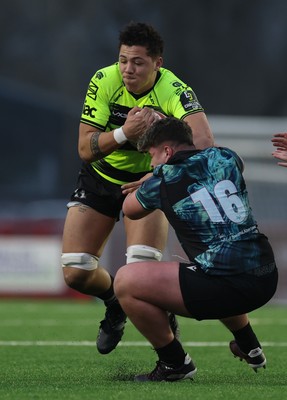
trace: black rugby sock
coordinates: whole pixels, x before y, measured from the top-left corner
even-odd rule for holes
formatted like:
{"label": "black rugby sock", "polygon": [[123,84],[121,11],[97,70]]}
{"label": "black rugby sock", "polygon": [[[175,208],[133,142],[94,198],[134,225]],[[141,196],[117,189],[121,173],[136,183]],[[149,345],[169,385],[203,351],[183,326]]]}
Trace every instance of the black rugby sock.
{"label": "black rugby sock", "polygon": [[183,349],[181,344],[175,337],[174,340],[167,345],[163,347],[155,349],[155,350],[158,355],[159,359],[167,364],[172,365],[176,367],[181,367],[184,363],[185,358],[186,354]]}
{"label": "black rugby sock", "polygon": [[244,327],[239,330],[235,331],[232,332],[237,343],[240,349],[246,354],[247,354],[253,349],[258,348],[256,347],[261,347],[259,342],[252,328],[249,323]]}
{"label": "black rugby sock", "polygon": [[109,289],[105,292],[97,296],[99,298],[104,301],[105,305],[108,305],[112,303],[116,300],[116,297],[114,293],[113,284],[114,279],[111,275],[111,285]]}

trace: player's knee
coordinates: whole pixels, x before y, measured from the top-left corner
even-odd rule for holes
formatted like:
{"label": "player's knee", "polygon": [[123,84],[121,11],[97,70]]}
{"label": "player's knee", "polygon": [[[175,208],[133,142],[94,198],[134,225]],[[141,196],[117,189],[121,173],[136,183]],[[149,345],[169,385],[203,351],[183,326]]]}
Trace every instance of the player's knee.
{"label": "player's knee", "polygon": [[126,260],[127,264],[135,262],[150,261],[161,261],[162,257],[162,252],[159,250],[153,247],[144,245],[132,245],[127,248],[127,252],[126,254],[127,258]]}
{"label": "player's knee", "polygon": [[121,283],[120,270],[118,270],[116,275],[114,279],[113,285],[114,291],[115,294],[118,299],[119,299],[118,295],[121,294]]}
{"label": "player's knee", "polygon": [[63,253],[61,259],[62,263],[64,280],[68,286],[79,291],[83,285],[84,285],[89,276],[89,272],[91,272],[98,268],[98,257],[92,255],[87,253]]}
{"label": "player's knee", "polygon": [[121,300],[123,296],[129,293],[128,287],[129,285],[128,275],[126,269],[126,267],[123,267],[118,270],[113,283],[114,291],[115,294],[118,299]]}

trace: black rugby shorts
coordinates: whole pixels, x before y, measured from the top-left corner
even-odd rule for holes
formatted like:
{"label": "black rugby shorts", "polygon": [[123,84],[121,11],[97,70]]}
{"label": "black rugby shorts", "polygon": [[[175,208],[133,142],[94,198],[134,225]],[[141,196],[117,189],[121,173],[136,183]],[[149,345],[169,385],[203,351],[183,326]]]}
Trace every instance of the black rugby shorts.
{"label": "black rugby shorts", "polygon": [[78,177],[77,186],[70,199],[70,202],[78,202],[94,209],[100,213],[118,220],[121,212],[123,202],[125,197],[122,193],[121,186],[108,181],[95,172],[91,166],[88,165],[81,169]]}
{"label": "black rugby shorts", "polygon": [[248,273],[244,273],[236,275],[226,276],[211,275],[204,272],[196,265],[180,263],[179,272],[179,278],[181,290],[185,306],[192,316],[194,318],[198,320],[211,319],[220,319],[250,312],[262,306],[270,300],[276,291],[278,276],[277,269],[275,263],[269,265],[275,265],[271,272],[258,276]]}

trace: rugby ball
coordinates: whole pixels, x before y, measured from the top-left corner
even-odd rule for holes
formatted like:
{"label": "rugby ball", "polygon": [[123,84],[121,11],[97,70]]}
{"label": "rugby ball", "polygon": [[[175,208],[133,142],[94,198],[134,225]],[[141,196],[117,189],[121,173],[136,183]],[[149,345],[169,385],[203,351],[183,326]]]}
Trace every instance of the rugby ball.
{"label": "rugby ball", "polygon": [[159,112],[154,110],[154,112],[156,115],[158,119],[163,119],[167,117],[163,114]]}

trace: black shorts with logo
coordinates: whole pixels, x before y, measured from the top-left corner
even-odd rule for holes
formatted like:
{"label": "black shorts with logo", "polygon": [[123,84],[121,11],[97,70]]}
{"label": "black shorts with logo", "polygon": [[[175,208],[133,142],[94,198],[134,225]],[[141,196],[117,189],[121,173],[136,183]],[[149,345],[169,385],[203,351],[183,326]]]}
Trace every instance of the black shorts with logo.
{"label": "black shorts with logo", "polygon": [[190,264],[180,263],[179,272],[179,278],[181,290],[184,302],[187,309],[193,317],[198,320],[211,319],[220,319],[228,317],[247,313],[256,309],[267,303],[272,297],[276,291],[278,279],[278,274],[275,262],[265,266],[257,268],[247,273],[227,276],[211,275],[202,271],[200,267]]}
{"label": "black shorts with logo", "polygon": [[121,186],[108,181],[100,176],[89,164],[83,166],[80,170],[77,183],[77,187],[70,199],[68,206],[75,202],[77,202],[86,205],[107,216],[119,220],[119,218],[125,196],[122,193]]}

